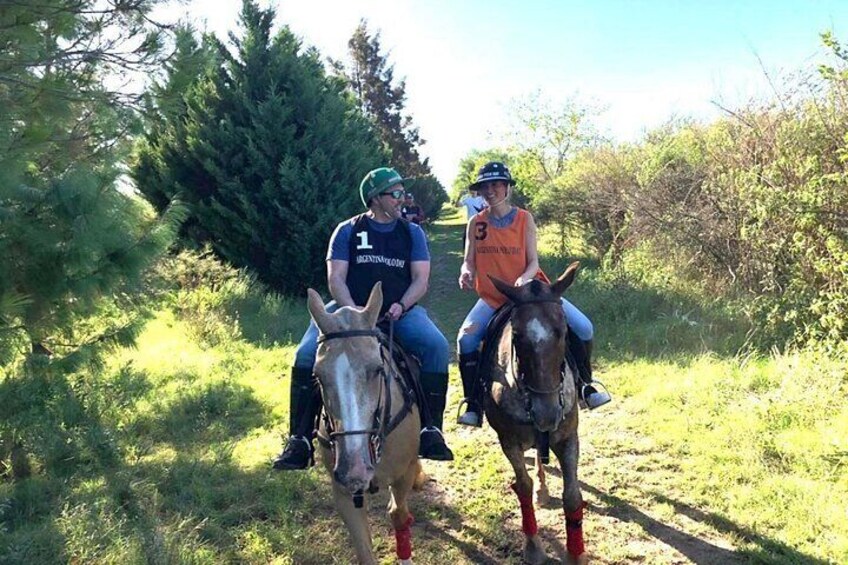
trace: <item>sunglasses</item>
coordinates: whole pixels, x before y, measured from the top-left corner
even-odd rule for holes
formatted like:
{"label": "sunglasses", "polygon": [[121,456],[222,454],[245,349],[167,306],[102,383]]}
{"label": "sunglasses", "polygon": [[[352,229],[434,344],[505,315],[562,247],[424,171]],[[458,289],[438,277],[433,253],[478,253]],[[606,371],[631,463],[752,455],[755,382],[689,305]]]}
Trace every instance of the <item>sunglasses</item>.
{"label": "sunglasses", "polygon": [[397,189],[390,191],[381,193],[381,195],[389,195],[393,198],[396,199],[400,199],[404,197],[405,195],[405,191],[401,189]]}

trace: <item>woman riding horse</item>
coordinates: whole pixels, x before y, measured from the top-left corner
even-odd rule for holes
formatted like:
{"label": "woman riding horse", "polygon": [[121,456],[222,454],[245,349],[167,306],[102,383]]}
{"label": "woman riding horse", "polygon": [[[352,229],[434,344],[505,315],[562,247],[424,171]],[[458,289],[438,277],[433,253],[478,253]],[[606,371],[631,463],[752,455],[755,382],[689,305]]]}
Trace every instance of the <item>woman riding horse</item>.
{"label": "woman riding horse", "polygon": [[[476,181],[469,187],[485,199],[488,207],[471,218],[468,222],[465,255],[459,279],[460,289],[476,290],[480,298],[467,315],[461,326],[457,339],[460,372],[465,396],[466,411],[457,419],[461,425],[482,426],[482,413],[479,395],[483,389],[478,384],[479,347],[486,331],[487,324],[497,309],[506,302],[506,298],[496,290],[488,275],[492,275],[520,287],[534,279],[549,282],[539,266],[536,242],[536,227],[531,213],[510,204],[510,187],[515,184],[508,168],[501,162],[489,162],[480,169]],[[561,302],[571,330],[580,339],[569,342],[583,384],[580,388],[581,398],[590,409],[610,401],[609,395],[593,387],[590,361],[593,332],[592,323],[579,309],[563,298]]]}

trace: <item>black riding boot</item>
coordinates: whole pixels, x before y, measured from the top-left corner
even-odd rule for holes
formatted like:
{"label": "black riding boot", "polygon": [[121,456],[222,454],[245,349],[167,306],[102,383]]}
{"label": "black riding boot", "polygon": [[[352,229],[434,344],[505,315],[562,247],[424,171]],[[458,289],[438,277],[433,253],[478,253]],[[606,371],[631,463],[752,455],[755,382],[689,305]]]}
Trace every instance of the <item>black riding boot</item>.
{"label": "black riding boot", "polygon": [[420,437],[419,455],[421,458],[442,461],[454,460],[453,453],[446,444],[441,430],[443,423],[443,415],[445,407],[448,382],[448,375],[444,373],[422,373],[420,377],[421,387],[425,396],[424,402],[426,406],[419,407],[421,416],[422,426]]}
{"label": "black riding boot", "polygon": [[581,399],[590,410],[601,406],[611,401],[609,393],[604,390],[598,390],[593,384],[591,360],[591,356],[593,345],[592,340],[584,341],[574,336],[569,342],[570,351],[574,357],[577,367],[580,380],[578,384],[578,391]]}
{"label": "black riding boot", "polygon": [[479,352],[475,351],[474,352],[465,354],[460,354],[459,361],[460,376],[463,384],[465,412],[458,417],[458,423],[464,425],[476,427],[481,427],[483,418],[482,403],[482,387],[480,386],[478,374]]}
{"label": "black riding boot", "polygon": [[290,436],[287,441],[284,449],[273,461],[273,470],[296,470],[305,469],[314,464],[314,448],[312,444],[312,438],[317,425],[317,420],[320,413],[322,402],[319,390],[311,369],[293,367],[291,375],[290,402]]}

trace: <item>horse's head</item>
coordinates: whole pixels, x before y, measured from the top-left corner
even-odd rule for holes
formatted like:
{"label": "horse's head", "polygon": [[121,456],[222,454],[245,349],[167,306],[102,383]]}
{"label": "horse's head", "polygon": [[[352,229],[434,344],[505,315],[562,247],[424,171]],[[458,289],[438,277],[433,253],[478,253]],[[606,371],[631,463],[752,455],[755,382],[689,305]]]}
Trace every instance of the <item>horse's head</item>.
{"label": "horse's head", "polygon": [[383,299],[379,281],[372,290],[365,308],[342,307],[333,313],[328,313],[319,294],[312,289],[308,289],[308,309],[321,333],[314,371],[320,384],[326,414],[329,420],[330,437],[335,453],[334,477],[337,482],[355,493],[368,487],[373,476],[377,459],[375,442],[379,436],[384,415],[380,413],[383,395],[387,393],[384,380],[385,371],[376,326]]}
{"label": "horse's head", "polygon": [[519,287],[512,286],[494,277],[489,276],[496,288],[515,305],[510,319],[512,344],[517,358],[514,376],[518,389],[526,395],[528,413],[535,427],[541,431],[553,431],[561,422],[573,396],[573,383],[563,375],[563,366],[565,357],[567,325],[559,297],[573,282],[579,263],[571,264],[557,280],[550,285],[536,279]]}

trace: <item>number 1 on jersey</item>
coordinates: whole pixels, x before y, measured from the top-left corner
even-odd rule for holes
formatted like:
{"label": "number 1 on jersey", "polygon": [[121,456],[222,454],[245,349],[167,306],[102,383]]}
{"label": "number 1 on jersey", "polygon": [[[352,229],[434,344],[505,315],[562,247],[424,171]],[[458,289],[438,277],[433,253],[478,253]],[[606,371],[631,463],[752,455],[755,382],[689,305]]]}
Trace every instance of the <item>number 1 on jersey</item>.
{"label": "number 1 on jersey", "polygon": [[357,246],[357,250],[361,250],[365,249],[368,250],[373,248],[368,242],[368,231],[361,231],[356,234],[360,241]]}

